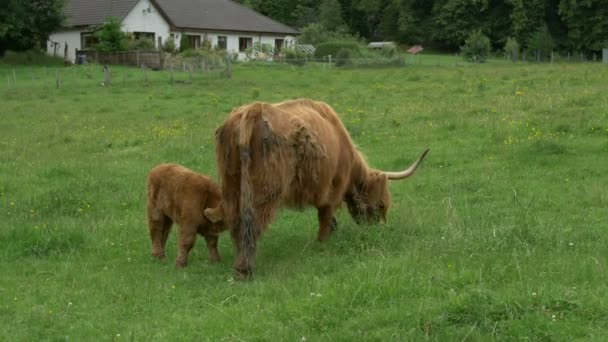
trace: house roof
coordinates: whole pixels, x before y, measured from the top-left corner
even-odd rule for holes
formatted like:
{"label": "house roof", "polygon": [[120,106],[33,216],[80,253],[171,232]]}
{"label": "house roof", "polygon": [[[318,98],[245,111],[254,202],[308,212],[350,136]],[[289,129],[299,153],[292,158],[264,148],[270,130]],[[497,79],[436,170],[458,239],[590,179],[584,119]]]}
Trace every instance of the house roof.
{"label": "house roof", "polygon": [[104,23],[105,19],[111,16],[116,18],[123,19],[131,10],[135,6],[139,0],[67,0],[64,11],[67,18],[67,26],[71,27],[78,26],[86,26]]}
{"label": "house roof", "polygon": [[[161,11],[164,17],[174,29],[214,30],[289,34],[300,34],[297,30],[280,23],[249,8],[230,0],[150,0]],[[65,13],[67,17],[67,25],[71,27],[93,25],[103,23],[107,17],[111,16],[123,19],[140,0],[68,0],[66,4]]]}
{"label": "house roof", "polygon": [[247,7],[230,0],[154,0],[160,7],[177,28],[206,29],[234,31],[260,32],[269,33],[298,34],[298,31],[261,14]]}

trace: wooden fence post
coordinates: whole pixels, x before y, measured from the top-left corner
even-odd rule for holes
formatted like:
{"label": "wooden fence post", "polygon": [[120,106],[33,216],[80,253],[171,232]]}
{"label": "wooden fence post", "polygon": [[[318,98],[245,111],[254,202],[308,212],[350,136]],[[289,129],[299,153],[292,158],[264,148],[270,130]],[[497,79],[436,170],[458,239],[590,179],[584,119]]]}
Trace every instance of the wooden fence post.
{"label": "wooden fence post", "polygon": [[231,79],[232,75],[232,68],[230,58],[227,54],[226,59],[227,68],[226,71],[226,77],[229,79]]}
{"label": "wooden fence post", "polygon": [[67,65],[69,64],[68,49],[68,44],[69,43],[65,42],[64,49],[64,65],[68,66]]}
{"label": "wooden fence post", "polygon": [[136,50],[136,66],[140,67],[138,66],[140,66],[139,50]]}
{"label": "wooden fence post", "polygon": [[111,76],[109,67],[106,63],[106,65],[104,65],[104,85],[106,86],[110,86],[111,84]]}
{"label": "wooden fence post", "polygon": [[147,70],[145,65],[143,62],[141,66],[144,79],[144,81],[147,85],[148,81],[147,74]]}

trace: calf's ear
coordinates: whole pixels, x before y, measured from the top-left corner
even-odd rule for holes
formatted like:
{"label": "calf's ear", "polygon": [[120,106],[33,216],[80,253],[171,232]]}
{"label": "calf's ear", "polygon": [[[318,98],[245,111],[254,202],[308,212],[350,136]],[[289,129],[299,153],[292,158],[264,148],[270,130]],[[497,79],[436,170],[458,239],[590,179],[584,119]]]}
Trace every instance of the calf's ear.
{"label": "calf's ear", "polygon": [[223,210],[221,205],[215,208],[207,208],[204,210],[204,214],[206,218],[210,221],[214,223],[218,223],[224,219],[224,215]]}

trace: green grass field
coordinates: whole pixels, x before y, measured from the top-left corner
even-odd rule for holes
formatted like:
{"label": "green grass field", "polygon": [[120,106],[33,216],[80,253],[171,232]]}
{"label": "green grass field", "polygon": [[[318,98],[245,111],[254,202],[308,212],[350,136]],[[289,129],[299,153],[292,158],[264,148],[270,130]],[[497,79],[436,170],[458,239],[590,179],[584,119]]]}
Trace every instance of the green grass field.
{"label": "green grass field", "polygon": [[[506,62],[472,66],[411,66],[399,68],[326,70],[319,66],[236,65],[231,81],[215,75],[196,75],[192,84],[168,84],[168,73],[150,72],[147,85],[138,69],[114,68],[112,87],[99,86],[103,77],[100,66],[61,68],[62,87],[55,89],[55,69],[17,67],[14,85],[11,66],[0,67],[0,335],[6,341],[115,340],[332,341],[381,340],[485,341],[494,340],[604,340],[608,333],[608,65],[596,64],[512,65]],[[295,212],[284,210],[259,242],[256,280],[244,283],[232,281],[233,250],[228,234],[220,237],[221,264],[209,264],[204,240],[199,239],[186,270],[175,270],[176,226],[169,241],[166,261],[152,260],[145,216],[145,179],[150,168],[161,162],[175,162],[215,177],[213,136],[216,128],[233,107],[256,100],[275,101],[305,96],[326,101],[339,112],[353,139],[374,168],[397,170],[409,165],[426,147],[432,148],[421,169],[412,179],[392,183],[393,204],[387,225],[357,226],[343,209],[338,213],[339,229],[325,244],[316,242],[316,211]]]}

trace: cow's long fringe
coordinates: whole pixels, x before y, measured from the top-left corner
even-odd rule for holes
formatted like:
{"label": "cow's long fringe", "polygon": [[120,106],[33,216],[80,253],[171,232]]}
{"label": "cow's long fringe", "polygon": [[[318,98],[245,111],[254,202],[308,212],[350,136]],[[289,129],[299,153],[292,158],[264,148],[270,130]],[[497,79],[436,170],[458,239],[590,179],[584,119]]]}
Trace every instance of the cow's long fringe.
{"label": "cow's long fringe", "polygon": [[255,213],[254,202],[254,195],[252,187],[252,182],[249,171],[252,159],[251,139],[254,126],[257,120],[261,118],[263,107],[262,103],[256,103],[243,114],[239,127],[239,147],[241,170],[239,209],[239,223],[238,232],[240,249],[246,269],[237,271],[251,272],[254,266],[255,258],[257,237],[259,228]]}

